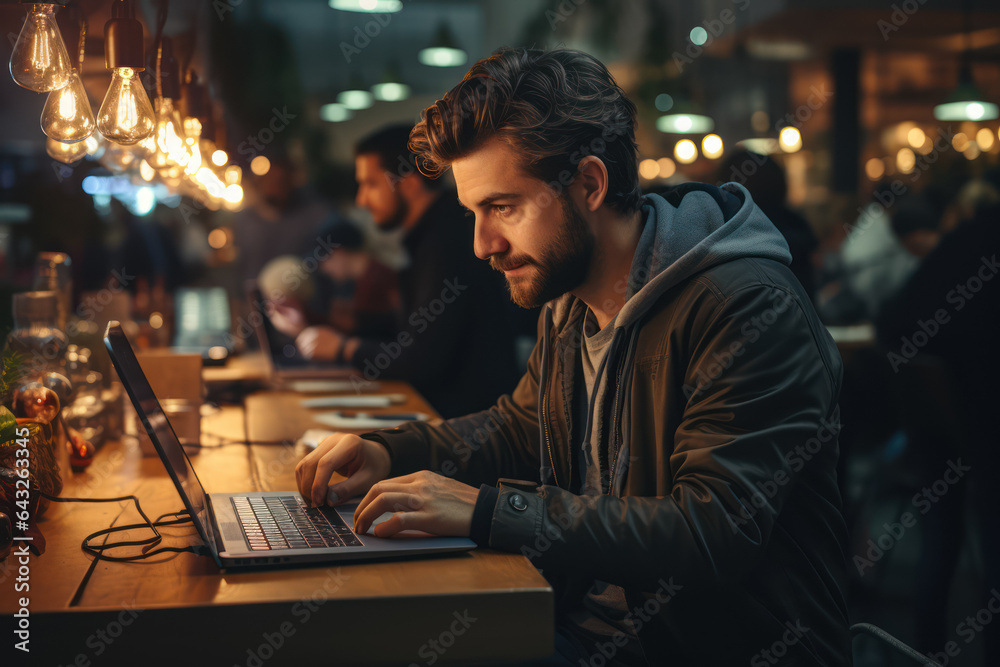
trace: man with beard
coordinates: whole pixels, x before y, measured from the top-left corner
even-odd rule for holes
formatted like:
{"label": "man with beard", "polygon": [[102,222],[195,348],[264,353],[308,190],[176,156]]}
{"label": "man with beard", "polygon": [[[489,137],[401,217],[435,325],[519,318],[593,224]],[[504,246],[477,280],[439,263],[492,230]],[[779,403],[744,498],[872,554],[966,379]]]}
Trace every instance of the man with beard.
{"label": "man with beard", "polygon": [[535,349],[518,387],[488,410],[438,424],[414,424],[364,435],[331,435],[295,469],[299,490],[311,504],[333,503],[364,494],[355,514],[356,530],[365,533],[384,512],[391,515],[374,529],[382,537],[412,528],[442,535],[468,535],[482,546],[527,555],[557,589],[556,652],[541,664],[694,665],[851,664],[847,612],[843,593],[846,533],[835,474],[842,361],[790,266],[791,257],[784,239],[739,184],[679,186],[663,196],[641,195],[634,132],[636,110],[602,63],[579,51],[501,50],[474,65],[462,82],[426,111],[410,137],[423,171],[433,175],[452,168],[460,199],[475,219],[474,253],[505,274],[513,299],[524,307],[544,303]]}
{"label": "man with beard", "polygon": [[497,396],[515,386],[519,374],[515,362],[514,332],[507,314],[512,310],[500,277],[468,253],[473,234],[453,191],[440,188],[440,181],[429,179],[419,172],[407,144],[412,125],[388,126],[361,140],[356,147],[357,205],[370,211],[376,225],[384,231],[401,230],[410,264],[399,273],[400,308],[397,334],[387,339],[349,337],[329,326],[309,326],[296,336],[296,345],[306,358],[346,362],[357,368],[367,380],[400,379],[410,382],[443,417],[454,417],[489,406]]}

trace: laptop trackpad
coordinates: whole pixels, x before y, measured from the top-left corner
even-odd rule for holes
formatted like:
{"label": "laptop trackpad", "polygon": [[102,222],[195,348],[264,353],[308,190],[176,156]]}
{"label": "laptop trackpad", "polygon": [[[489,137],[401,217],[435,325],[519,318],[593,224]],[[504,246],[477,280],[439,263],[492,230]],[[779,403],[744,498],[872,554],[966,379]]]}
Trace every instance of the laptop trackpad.
{"label": "laptop trackpad", "polygon": [[[357,506],[358,502],[349,502],[345,504],[337,507],[337,510],[348,524],[353,527],[353,520],[354,512]],[[395,535],[390,539],[408,539],[434,537],[434,535],[423,531],[415,530],[404,530]],[[365,534],[371,536],[375,536],[374,528],[391,517],[393,513],[387,512],[375,519]]]}

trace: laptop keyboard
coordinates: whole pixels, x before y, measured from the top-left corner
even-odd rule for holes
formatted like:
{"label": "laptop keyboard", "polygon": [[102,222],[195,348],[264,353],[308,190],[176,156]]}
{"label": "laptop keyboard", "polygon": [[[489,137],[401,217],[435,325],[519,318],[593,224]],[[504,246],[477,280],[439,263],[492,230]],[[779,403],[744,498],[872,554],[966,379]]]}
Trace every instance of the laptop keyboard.
{"label": "laptop keyboard", "polygon": [[307,507],[299,496],[269,497],[232,497],[234,507],[251,550],[258,551],[273,550],[364,546],[335,510],[324,514],[320,509]]}

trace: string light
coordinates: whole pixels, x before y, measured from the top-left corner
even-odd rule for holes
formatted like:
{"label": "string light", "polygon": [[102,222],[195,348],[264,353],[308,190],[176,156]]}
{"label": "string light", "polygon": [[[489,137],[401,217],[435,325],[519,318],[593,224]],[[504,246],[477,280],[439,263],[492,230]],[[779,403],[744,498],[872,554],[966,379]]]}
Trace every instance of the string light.
{"label": "string light", "polygon": [[97,126],[104,137],[121,145],[132,145],[149,135],[154,129],[154,114],[147,95],[136,73],[143,70],[143,33],[141,24],[134,18],[134,9],[131,0],[116,0],[112,6],[112,19],[105,25],[105,52],[106,68],[113,71],[113,79],[98,114]]}
{"label": "string light", "polygon": [[70,60],[56,22],[54,13],[56,4],[33,4],[29,5],[29,10],[11,55],[9,66],[12,78],[20,86],[39,93],[60,89],[67,84],[71,69]]}

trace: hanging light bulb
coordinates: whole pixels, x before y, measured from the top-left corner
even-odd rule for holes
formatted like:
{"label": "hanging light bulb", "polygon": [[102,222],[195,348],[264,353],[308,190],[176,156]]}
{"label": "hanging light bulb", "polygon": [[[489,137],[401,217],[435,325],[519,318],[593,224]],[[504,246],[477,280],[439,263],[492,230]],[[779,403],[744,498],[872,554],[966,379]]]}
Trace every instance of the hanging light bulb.
{"label": "hanging light bulb", "polygon": [[134,17],[134,9],[130,0],[115,0],[112,9],[112,19],[105,25],[105,46],[106,68],[113,71],[113,78],[98,115],[97,122],[98,128],[107,139],[122,145],[133,145],[151,133],[154,126],[154,114],[147,95],[136,73],[143,70],[143,45],[142,26]]}
{"label": "hanging light bulb", "polygon": [[41,118],[41,126],[44,133],[51,138],[64,143],[71,143],[84,140],[93,133],[96,124],[88,96],[78,73],[75,69],[70,72],[68,83],[63,87],[48,94]]}
{"label": "hanging light bulb", "polygon": [[118,144],[112,141],[108,141],[103,155],[98,161],[102,165],[112,172],[117,173],[123,172],[130,167],[137,161],[138,157],[132,150],[130,146]]}
{"label": "hanging light bulb", "polygon": [[144,138],[152,132],[154,124],[154,114],[147,96],[133,68],[115,68],[112,81],[98,115],[98,127],[105,138],[123,145],[132,145]]}
{"label": "hanging light bulb", "polygon": [[56,22],[54,12],[57,5],[51,4],[32,3],[23,27],[14,46],[10,61],[10,71],[13,79],[20,86],[39,93],[52,91],[63,87],[69,79],[71,69],[70,60]]}
{"label": "hanging light bulb", "polygon": [[183,164],[185,172],[188,176],[193,176],[201,166],[203,161],[201,147],[201,132],[202,128],[201,123],[197,118],[189,117],[184,119],[183,124],[186,137],[185,141],[187,158]]}
{"label": "hanging light bulb", "polygon": [[149,160],[150,165],[169,179],[179,178],[182,168],[188,164],[190,156],[183,123],[175,101],[180,98],[180,87],[178,66],[172,52],[172,39],[163,36],[158,47],[156,68],[157,96],[155,100],[156,116],[156,124],[153,135],[156,143],[156,150]]}
{"label": "hanging light bulb", "polygon": [[156,153],[156,148],[155,133],[150,133],[149,135],[133,145],[134,150],[144,159],[148,159]]}
{"label": "hanging light bulb", "polygon": [[156,98],[157,118],[154,133],[156,145],[156,150],[149,160],[150,165],[157,170],[168,168],[181,162],[185,154],[186,145],[184,141],[181,120],[171,98],[161,98]]}
{"label": "hanging light bulb", "polygon": [[102,157],[106,149],[108,143],[99,132],[95,132],[81,143],[87,145],[87,155],[88,159],[96,161]]}
{"label": "hanging light bulb", "polygon": [[82,141],[71,143],[65,143],[54,140],[51,137],[46,140],[46,152],[49,156],[58,161],[67,164],[71,164],[86,156],[90,149],[86,141]]}
{"label": "hanging light bulb", "polygon": [[78,53],[79,68],[71,69],[66,85],[49,93],[40,120],[42,130],[48,137],[64,143],[72,143],[84,140],[93,134],[96,124],[89,99],[79,74],[83,67],[87,27],[86,19],[81,14]]}

